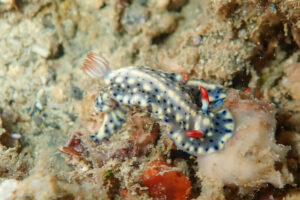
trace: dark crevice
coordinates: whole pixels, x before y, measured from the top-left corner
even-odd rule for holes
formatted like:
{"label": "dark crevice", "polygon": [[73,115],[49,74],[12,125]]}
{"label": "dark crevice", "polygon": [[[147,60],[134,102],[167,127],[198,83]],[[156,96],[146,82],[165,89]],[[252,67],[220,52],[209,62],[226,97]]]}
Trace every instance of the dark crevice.
{"label": "dark crevice", "polygon": [[169,35],[168,33],[164,33],[162,34],[161,34],[153,38],[152,39],[152,44],[157,45],[164,43],[164,42],[167,38]]}
{"label": "dark crevice", "polygon": [[196,172],[194,167],[191,166],[197,166],[197,162],[196,159],[192,159],[189,154],[183,151],[179,150],[172,150],[170,155],[170,159],[174,160],[179,159],[184,159],[187,163],[190,175],[189,180],[190,178],[192,188],[191,191],[190,195],[190,199],[192,199],[196,198],[200,195],[201,191],[200,179],[196,176]]}
{"label": "dark crevice", "polygon": [[246,71],[242,71],[238,72],[234,74],[234,78],[232,80],[232,84],[231,88],[232,87],[235,89],[242,90],[249,87],[248,86],[248,85],[251,79],[251,75],[249,73],[248,75]]}

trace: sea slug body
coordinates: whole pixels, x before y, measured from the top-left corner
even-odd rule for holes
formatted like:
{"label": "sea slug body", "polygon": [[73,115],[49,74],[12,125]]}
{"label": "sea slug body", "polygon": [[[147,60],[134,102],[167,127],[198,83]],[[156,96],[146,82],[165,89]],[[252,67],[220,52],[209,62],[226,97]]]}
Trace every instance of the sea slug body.
{"label": "sea slug body", "polygon": [[221,86],[198,79],[191,79],[185,82],[182,75],[173,73],[167,73],[146,67],[136,67],[130,66],[121,68],[116,70],[111,70],[108,66],[108,62],[102,57],[92,52],[87,55],[82,68],[90,77],[104,80],[104,88],[105,92],[101,92],[95,100],[95,107],[97,111],[105,113],[104,121],[97,134],[90,136],[95,141],[101,141],[119,130],[123,123],[125,122],[128,106],[150,107],[150,111],[155,119],[159,120],[167,124],[170,129],[169,134],[178,148],[192,155],[197,156],[222,149],[224,145],[232,135],[234,131],[234,120],[230,112],[222,107],[223,102],[226,96],[225,89]]}

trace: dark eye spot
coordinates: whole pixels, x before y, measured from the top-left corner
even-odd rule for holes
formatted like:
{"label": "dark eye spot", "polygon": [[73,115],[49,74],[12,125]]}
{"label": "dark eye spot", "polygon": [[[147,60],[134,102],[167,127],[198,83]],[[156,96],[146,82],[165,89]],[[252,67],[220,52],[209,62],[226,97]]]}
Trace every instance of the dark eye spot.
{"label": "dark eye spot", "polygon": [[178,106],[178,108],[177,106],[178,110],[181,110],[181,107]]}
{"label": "dark eye spot", "polygon": [[224,141],[221,141],[222,144],[224,144]]}
{"label": "dark eye spot", "polygon": [[130,87],[128,84],[127,86],[128,90]]}
{"label": "dark eye spot", "polygon": [[218,99],[220,97],[217,95],[216,94],[215,99]]}
{"label": "dark eye spot", "polygon": [[138,104],[141,104],[140,100],[139,102],[138,100]]}
{"label": "dark eye spot", "polygon": [[207,89],[208,94],[210,91],[211,93],[211,89]]}
{"label": "dark eye spot", "polygon": [[137,86],[140,86],[142,84],[138,83],[137,82]]}
{"label": "dark eye spot", "polygon": [[211,139],[208,141],[211,143],[213,143],[213,140]]}
{"label": "dark eye spot", "polygon": [[145,91],[143,90],[140,92],[145,93]]}
{"label": "dark eye spot", "polygon": [[216,122],[216,125],[219,126],[221,124],[218,122]]}
{"label": "dark eye spot", "polygon": [[128,80],[128,76],[127,77],[126,75],[125,80]]}
{"label": "dark eye spot", "polygon": [[220,148],[218,146],[214,146],[214,149],[217,150]]}
{"label": "dark eye spot", "polygon": [[170,104],[170,107],[173,108],[175,106],[172,104]]}
{"label": "dark eye spot", "polygon": [[113,96],[116,97],[117,95],[117,93],[113,93]]}
{"label": "dark eye spot", "polygon": [[120,103],[123,103],[123,100],[121,98]]}
{"label": "dark eye spot", "polygon": [[207,146],[205,149],[206,153],[209,149]]}
{"label": "dark eye spot", "polygon": [[225,109],[223,112],[222,110],[222,114],[225,115],[226,113]]}
{"label": "dark eye spot", "polygon": [[113,120],[112,119],[108,122],[113,123]]}
{"label": "dark eye spot", "polygon": [[175,131],[170,131],[170,134],[173,134],[174,132]]}
{"label": "dark eye spot", "polygon": [[151,80],[150,84],[152,85],[153,83]]}
{"label": "dark eye spot", "polygon": [[166,117],[164,120],[165,122],[169,122],[169,121]]}
{"label": "dark eye spot", "polygon": [[166,103],[167,102],[166,99],[163,99],[163,102]]}
{"label": "dark eye spot", "polygon": [[157,92],[160,91],[156,88],[154,89],[156,93]]}

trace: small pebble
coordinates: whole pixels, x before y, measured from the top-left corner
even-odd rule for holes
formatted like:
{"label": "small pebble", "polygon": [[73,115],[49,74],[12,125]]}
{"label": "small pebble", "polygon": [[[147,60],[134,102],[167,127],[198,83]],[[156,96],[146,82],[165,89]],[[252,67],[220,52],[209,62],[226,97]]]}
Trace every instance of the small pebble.
{"label": "small pebble", "polygon": [[61,86],[57,86],[53,88],[51,94],[52,92],[53,99],[57,102],[63,102],[65,98],[64,90]]}
{"label": "small pebble", "polygon": [[47,104],[47,95],[45,94],[43,95],[42,95],[40,99],[40,103],[44,106],[48,105]]}
{"label": "small pebble", "polygon": [[34,115],[36,116],[32,116],[34,117],[32,118],[36,126],[39,127],[43,124],[43,120],[40,116]]}
{"label": "small pebble", "polygon": [[22,136],[18,133],[13,133],[9,136],[11,136],[11,138],[16,139],[20,139],[21,137]]}
{"label": "small pebble", "polygon": [[76,86],[72,86],[70,92],[72,97],[76,99],[77,100],[81,100],[83,96],[81,89]]}
{"label": "small pebble", "polygon": [[74,37],[76,33],[76,26],[72,20],[70,19],[66,19],[68,20],[64,20],[62,23],[64,30],[64,34],[65,32],[66,37],[70,39]]}

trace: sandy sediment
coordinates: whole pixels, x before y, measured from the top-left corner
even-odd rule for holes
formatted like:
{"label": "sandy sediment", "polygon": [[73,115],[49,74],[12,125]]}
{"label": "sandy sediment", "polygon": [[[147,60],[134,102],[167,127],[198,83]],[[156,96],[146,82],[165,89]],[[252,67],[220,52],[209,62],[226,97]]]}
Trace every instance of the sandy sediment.
{"label": "sandy sediment", "polygon": [[[57,199],[119,199],[126,190],[130,199],[150,199],[148,191],[141,183],[146,166],[154,160],[164,160],[175,167],[191,181],[192,186],[190,198],[239,199],[252,199],[266,197],[277,197],[296,198],[299,180],[299,114],[300,110],[299,95],[299,62],[300,30],[299,26],[300,8],[298,1],[218,0],[214,1],[182,0],[89,0],[85,1],[57,0],[12,1],[0,0],[0,116],[1,120],[0,135],[0,199],[36,198]],[[153,121],[146,111],[135,108],[130,112],[126,125],[106,142],[98,145],[90,141],[88,135],[95,132],[101,123],[103,116],[93,110],[93,99],[102,89],[101,83],[90,79],[79,69],[86,54],[93,49],[105,56],[113,69],[129,65],[147,66],[169,72],[185,72],[191,77],[201,78],[241,90],[251,86],[250,92],[256,99],[230,91],[227,105],[236,117],[237,128],[235,136],[228,143],[223,151],[196,159],[178,150],[167,135],[167,127],[162,123]]]}

